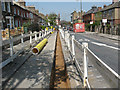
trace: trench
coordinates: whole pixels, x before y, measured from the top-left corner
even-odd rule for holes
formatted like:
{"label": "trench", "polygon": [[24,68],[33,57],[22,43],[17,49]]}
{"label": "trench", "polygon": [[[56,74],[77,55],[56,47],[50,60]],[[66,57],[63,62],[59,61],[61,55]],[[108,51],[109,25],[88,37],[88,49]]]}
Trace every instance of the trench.
{"label": "trench", "polygon": [[70,88],[70,83],[69,78],[67,72],[65,63],[62,49],[62,45],[61,44],[59,31],[58,30],[57,35],[56,43],[55,52],[53,64],[51,75],[50,86],[50,88],[54,89],[61,88],[65,88],[69,90]]}

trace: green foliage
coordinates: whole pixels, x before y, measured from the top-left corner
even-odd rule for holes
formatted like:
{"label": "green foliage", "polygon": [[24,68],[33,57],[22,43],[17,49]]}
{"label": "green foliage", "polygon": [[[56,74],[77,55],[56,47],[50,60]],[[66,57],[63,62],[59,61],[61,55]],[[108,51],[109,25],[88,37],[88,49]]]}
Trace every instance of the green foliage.
{"label": "green foliage", "polygon": [[93,23],[95,27],[96,25],[98,27],[100,24],[100,20],[98,20]]}
{"label": "green foliage", "polygon": [[23,27],[27,27],[32,23],[29,22],[27,23],[23,23],[22,27],[23,25]]}
{"label": "green foliage", "polygon": [[42,25],[41,24],[41,29],[44,30],[45,30],[46,27]]}
{"label": "green foliage", "polygon": [[89,29],[91,25],[92,24],[85,24],[85,27],[88,32],[89,30]]}
{"label": "green foliage", "polygon": [[21,27],[17,27],[17,29],[21,29]]}
{"label": "green foliage", "polygon": [[56,25],[55,21],[56,22],[57,15],[54,13],[50,13],[52,14],[49,14],[48,18],[51,25]]}
{"label": "green foliage", "polygon": [[38,32],[40,29],[39,25],[36,23],[32,23],[32,24],[28,26],[28,30],[33,32],[36,31]]}

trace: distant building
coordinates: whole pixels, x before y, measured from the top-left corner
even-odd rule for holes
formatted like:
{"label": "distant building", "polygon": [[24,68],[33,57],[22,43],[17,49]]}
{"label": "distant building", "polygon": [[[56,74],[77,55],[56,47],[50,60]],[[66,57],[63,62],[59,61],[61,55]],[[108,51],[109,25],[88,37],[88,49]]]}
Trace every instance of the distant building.
{"label": "distant building", "polygon": [[59,25],[60,25],[60,15],[59,13],[56,19],[56,24]]}
{"label": "distant building", "polygon": [[75,11],[71,13],[71,22],[74,23],[78,22],[82,22],[83,17],[82,16],[85,12],[80,13],[82,12],[77,12]]}

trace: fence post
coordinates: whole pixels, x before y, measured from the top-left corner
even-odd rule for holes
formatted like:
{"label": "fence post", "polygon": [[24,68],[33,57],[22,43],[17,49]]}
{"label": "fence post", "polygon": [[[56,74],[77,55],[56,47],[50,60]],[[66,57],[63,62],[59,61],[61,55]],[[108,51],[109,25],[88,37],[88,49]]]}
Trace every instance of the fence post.
{"label": "fence post", "polygon": [[41,37],[41,31],[39,31],[39,40]]}
{"label": "fence post", "polygon": [[23,33],[21,33],[21,38],[22,48],[24,48],[24,42],[23,37]]}
{"label": "fence post", "polygon": [[[14,37],[10,36],[10,57],[14,56],[13,55],[13,38]],[[13,60],[12,58],[11,63]]]}
{"label": "fence post", "polygon": [[87,59],[86,50],[88,47],[88,43],[84,42],[81,44],[83,45],[84,53],[84,87],[88,86],[87,85],[87,81],[88,77],[87,72]]}
{"label": "fence post", "polygon": [[68,37],[68,48],[70,52],[70,35],[71,34],[67,33]]}
{"label": "fence post", "polygon": [[44,38],[44,33],[42,29],[42,38]]}
{"label": "fence post", "polygon": [[74,63],[75,59],[75,51],[74,44],[74,40],[75,38],[73,34],[72,36],[72,48],[73,60]]}
{"label": "fence post", "polygon": [[32,46],[32,31],[30,31],[30,46]]}
{"label": "fence post", "polygon": [[35,30],[35,40],[37,43],[37,32]]}

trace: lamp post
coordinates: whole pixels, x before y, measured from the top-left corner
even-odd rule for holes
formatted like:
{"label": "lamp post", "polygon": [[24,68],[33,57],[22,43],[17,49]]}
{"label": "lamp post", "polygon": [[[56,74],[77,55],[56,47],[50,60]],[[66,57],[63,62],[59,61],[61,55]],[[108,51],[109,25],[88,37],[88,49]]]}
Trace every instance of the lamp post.
{"label": "lamp post", "polygon": [[[82,23],[82,0],[80,0],[80,15],[80,19]],[[79,0],[76,0],[78,1],[79,1]]]}

